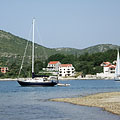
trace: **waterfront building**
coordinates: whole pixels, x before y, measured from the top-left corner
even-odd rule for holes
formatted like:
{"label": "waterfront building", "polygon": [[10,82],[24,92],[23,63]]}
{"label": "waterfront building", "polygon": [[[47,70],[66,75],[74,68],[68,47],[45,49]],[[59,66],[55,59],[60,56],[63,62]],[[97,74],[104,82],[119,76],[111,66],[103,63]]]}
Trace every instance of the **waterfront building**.
{"label": "waterfront building", "polygon": [[59,67],[59,76],[65,77],[70,76],[74,76],[75,70],[75,69],[72,64],[61,64]]}
{"label": "waterfront building", "polygon": [[62,64],[58,61],[50,61],[47,66],[47,71],[58,71],[59,70],[59,66]]}
{"label": "waterfront building", "polygon": [[115,71],[116,65],[106,65],[108,66],[104,66],[103,69],[104,74],[113,74],[114,73],[115,75]]}
{"label": "waterfront building", "polygon": [[1,74],[2,73],[6,73],[8,71],[8,67],[0,67]]}
{"label": "waterfront building", "polygon": [[[116,65],[109,62],[104,62],[100,65],[103,67],[103,72],[101,73],[97,73],[97,78],[108,79],[114,79],[115,73]],[[114,62],[113,61],[113,63],[114,63]]]}

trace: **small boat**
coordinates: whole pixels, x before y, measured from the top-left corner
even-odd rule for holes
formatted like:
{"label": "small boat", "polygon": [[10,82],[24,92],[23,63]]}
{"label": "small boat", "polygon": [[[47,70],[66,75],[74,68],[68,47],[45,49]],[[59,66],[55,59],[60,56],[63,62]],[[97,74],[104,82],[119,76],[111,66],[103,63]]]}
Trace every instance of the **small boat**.
{"label": "small boat", "polygon": [[70,84],[66,84],[58,83],[57,86],[70,86]]}
{"label": "small boat", "polygon": [[[31,78],[22,78],[24,79],[18,78],[17,82],[22,86],[54,86],[58,84],[58,79],[56,80],[49,78],[49,76],[41,75],[35,75],[34,72],[34,30],[35,20],[34,18],[32,22],[33,26],[33,35],[32,39],[33,37],[32,42],[33,42],[32,47],[32,74]],[[21,71],[24,60],[24,56],[23,59],[19,73],[20,75],[20,71]],[[26,50],[25,48],[25,52],[24,55],[25,57]]]}
{"label": "small boat", "polygon": [[120,81],[120,62],[119,49],[117,55],[117,60],[115,72],[115,81]]}

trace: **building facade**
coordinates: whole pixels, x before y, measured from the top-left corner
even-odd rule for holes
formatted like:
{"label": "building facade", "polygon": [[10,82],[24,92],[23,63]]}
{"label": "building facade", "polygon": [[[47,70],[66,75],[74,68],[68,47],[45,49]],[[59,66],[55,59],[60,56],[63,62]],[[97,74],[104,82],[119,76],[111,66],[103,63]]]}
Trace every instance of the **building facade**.
{"label": "building facade", "polygon": [[116,65],[106,65],[108,66],[104,66],[103,69],[104,74],[115,74]]}
{"label": "building facade", "polygon": [[74,76],[75,70],[75,69],[72,64],[61,64],[59,67],[59,76],[65,77],[70,76]]}
{"label": "building facade", "polygon": [[58,61],[50,61],[47,66],[47,71],[58,71],[59,70],[59,66],[62,64]]}
{"label": "building facade", "polygon": [[5,73],[8,72],[8,67],[0,67],[0,69],[1,73]]}
{"label": "building facade", "polygon": [[114,79],[115,75],[116,65],[109,62],[104,62],[100,65],[103,67],[103,73],[97,73],[97,77],[100,78],[106,79],[104,78],[109,79]]}

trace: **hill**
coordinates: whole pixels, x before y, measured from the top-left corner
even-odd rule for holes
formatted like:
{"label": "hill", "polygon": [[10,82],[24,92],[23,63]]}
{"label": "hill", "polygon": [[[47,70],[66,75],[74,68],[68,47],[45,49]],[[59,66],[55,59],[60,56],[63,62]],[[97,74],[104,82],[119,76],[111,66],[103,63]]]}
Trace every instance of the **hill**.
{"label": "hill", "polygon": [[[35,44],[35,48],[36,54],[34,55],[38,58],[45,59],[50,56],[58,53],[64,54],[68,55],[66,54],[80,55],[86,53],[91,53],[89,54],[100,52],[104,52],[110,49],[114,49],[119,48],[119,46],[110,44],[103,44],[97,45],[83,49],[67,48],[55,48],[51,49],[40,45],[39,44]],[[0,30],[0,53],[1,57],[8,57],[15,56],[20,55],[18,56],[23,56],[27,41],[28,40],[19,37],[7,32]],[[29,48],[27,52],[27,56],[31,56],[31,44],[32,44],[30,40],[29,42]]]}
{"label": "hill", "polygon": [[[35,45],[35,57],[36,59],[35,59],[36,73],[39,73],[39,70],[42,70],[42,67],[46,67],[47,63],[51,60],[57,60],[62,61],[60,62],[64,64],[69,63],[74,64],[76,71],[81,72],[84,74],[86,74],[91,73],[89,74],[94,74],[97,72],[101,72],[102,68],[101,70],[100,64],[104,61],[108,61],[112,62],[116,57],[116,50],[110,50],[119,48],[119,46],[110,44],[102,44],[90,47],[84,49],[66,48],[56,48],[52,49],[36,44]],[[32,47],[31,46],[32,42],[19,37],[7,32],[0,30],[0,66],[5,66],[9,68],[9,72],[6,74],[4,74],[0,73],[0,78],[6,78],[8,77],[15,78],[19,75],[18,74],[22,59],[25,49],[25,48],[28,41],[28,47],[25,62],[24,60],[24,64],[22,72],[22,77],[26,77],[31,74],[31,51]]]}
{"label": "hill", "polygon": [[72,54],[77,55],[75,54],[80,55],[87,53],[91,54],[100,52],[104,52],[109,50],[112,49],[116,49],[120,48],[120,46],[116,45],[108,44],[100,44],[98,45],[92,46],[84,49],[80,49],[70,48],[55,48],[55,49],[58,53],[67,54]]}
{"label": "hill", "polygon": [[[24,52],[27,42],[28,41],[24,39],[19,37],[7,32],[0,30],[0,55],[3,57],[7,57],[16,56],[18,55],[23,56]],[[42,58],[42,57],[46,57],[46,56],[42,54],[45,52],[49,55],[47,56],[49,56],[53,54],[54,52],[55,54],[55,50],[53,49],[47,48],[37,44],[35,44],[36,57],[38,57],[38,56]],[[30,56],[31,56],[31,43],[32,45],[31,41],[29,41],[28,46],[29,50],[28,48],[27,55]]]}
{"label": "hill", "polygon": [[81,54],[88,53],[93,54],[94,53],[103,52],[107,51],[111,49],[116,49],[120,48],[120,46],[116,45],[108,44],[101,44],[97,45],[83,49],[81,50]]}

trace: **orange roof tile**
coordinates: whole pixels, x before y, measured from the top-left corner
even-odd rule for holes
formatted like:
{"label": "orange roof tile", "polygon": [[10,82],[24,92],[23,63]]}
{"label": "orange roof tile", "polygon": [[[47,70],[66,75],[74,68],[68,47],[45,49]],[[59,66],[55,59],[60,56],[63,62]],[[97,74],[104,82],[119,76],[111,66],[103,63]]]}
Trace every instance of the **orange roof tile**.
{"label": "orange roof tile", "polygon": [[56,64],[60,61],[51,61],[47,64]]}
{"label": "orange roof tile", "polygon": [[115,68],[116,68],[116,65],[108,65],[106,66],[103,67]]}
{"label": "orange roof tile", "polygon": [[112,64],[109,62],[102,62],[107,65],[108,64]]}
{"label": "orange roof tile", "polygon": [[114,65],[110,65],[109,68],[116,68],[116,66]]}
{"label": "orange roof tile", "polygon": [[60,67],[72,67],[72,64],[61,64]]}

